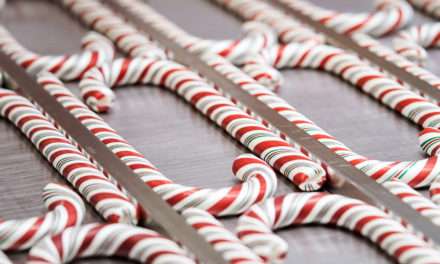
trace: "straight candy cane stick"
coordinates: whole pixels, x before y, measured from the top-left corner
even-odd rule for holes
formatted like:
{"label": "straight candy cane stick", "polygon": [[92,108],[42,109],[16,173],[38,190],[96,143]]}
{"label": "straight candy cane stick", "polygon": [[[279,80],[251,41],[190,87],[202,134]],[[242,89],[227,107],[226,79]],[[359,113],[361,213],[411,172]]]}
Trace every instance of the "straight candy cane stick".
{"label": "straight candy cane stick", "polygon": [[109,222],[116,222],[137,223],[138,217],[136,208],[130,201],[128,197],[99,170],[75,147],[71,141],[67,138],[28,100],[12,91],[4,89],[0,89],[0,114],[6,119],[12,122],[34,145],[40,152],[58,171],[63,176],[76,188],[87,201],[91,203],[100,214]]}
{"label": "straight candy cane stick", "polygon": [[225,260],[232,264],[261,264],[265,263],[251,250],[247,247],[233,234],[228,230],[217,220],[213,216],[207,212],[196,208],[191,208],[183,211],[182,214],[186,219],[187,223],[197,230],[207,241],[213,245],[214,249],[222,253]]}
{"label": "straight candy cane stick", "polygon": [[70,55],[40,55],[28,50],[19,43],[5,28],[0,26],[0,48],[20,65],[33,75],[43,71],[47,71],[51,72],[60,78],[66,81],[70,81],[80,79],[86,71],[93,67],[101,65],[107,61],[112,61],[114,54],[114,48],[111,42],[101,35],[95,32],[88,33],[82,40],[82,47],[83,51],[79,53]]}
{"label": "straight candy cane stick", "polygon": [[413,9],[406,1],[400,0],[382,0],[376,1],[376,10],[371,13],[361,13],[357,14],[353,13],[347,13],[339,12],[323,8],[310,2],[301,0],[279,0],[284,4],[301,11],[303,13],[310,16],[324,25],[334,29],[340,33],[350,35],[354,33],[363,33],[378,37],[386,35],[403,27],[409,24],[413,17]]}
{"label": "straight candy cane stick", "polygon": [[[94,90],[94,94],[99,94],[100,91],[123,85],[144,84],[153,84],[163,86],[178,94],[244,145],[287,177],[296,185],[303,190],[315,190],[320,188],[325,180],[325,171],[317,164],[313,162],[299,151],[293,148],[284,140],[280,138],[269,130],[262,124],[237,107],[228,99],[223,96],[198,75],[182,65],[172,61],[135,58],[133,59],[121,59],[114,61],[111,65],[90,70],[80,84],[80,89]],[[88,102],[88,98],[83,99]]]}
{"label": "straight candy cane stick", "polygon": [[80,197],[75,192],[64,186],[51,183],[44,188],[43,195],[44,203],[49,212],[42,216],[38,217],[32,217],[27,219],[13,220],[0,220],[0,249],[11,251],[28,249],[37,243],[46,236],[58,233],[69,227],[78,226],[82,223],[85,213],[85,207]]}
{"label": "straight candy cane stick", "polygon": [[440,263],[440,252],[429,245],[423,240],[417,237],[398,222],[394,220],[384,212],[361,201],[338,195],[322,193],[294,193],[283,196],[279,196],[254,206],[250,210],[240,217],[237,228],[238,235],[245,244],[253,249],[255,253],[270,263],[281,263],[287,255],[287,244],[271,231],[297,225],[318,224],[338,226],[359,234],[367,238],[400,263],[416,264],[427,263]]}
{"label": "straight candy cane stick", "polygon": [[173,264],[177,263],[188,264],[195,264],[196,262],[186,255],[188,254],[173,241],[164,237],[152,230],[123,224],[89,224],[82,226],[69,228],[54,236],[45,238],[31,249],[28,257],[27,264],[56,264],[69,263],[77,259],[93,257],[107,257],[114,256],[123,257],[140,263],[163,264]]}

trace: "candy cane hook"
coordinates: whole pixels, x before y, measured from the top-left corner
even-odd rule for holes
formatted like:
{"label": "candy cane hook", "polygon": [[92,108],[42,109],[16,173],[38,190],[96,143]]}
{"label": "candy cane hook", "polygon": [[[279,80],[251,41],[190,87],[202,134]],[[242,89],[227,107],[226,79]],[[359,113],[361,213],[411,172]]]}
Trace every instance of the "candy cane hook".
{"label": "candy cane hook", "polygon": [[138,219],[136,207],[131,202],[128,197],[99,170],[73,144],[70,140],[63,135],[33,104],[23,97],[10,90],[0,89],[0,115],[9,120],[29,139],[40,152],[58,171],[63,176],[76,188],[87,201],[91,203],[100,214],[109,222],[119,222],[136,223]]}
{"label": "candy cane hook", "polygon": [[[201,112],[215,122],[231,135],[256,154],[280,171],[295,184],[304,190],[315,190],[321,187],[325,180],[325,172],[320,166],[312,161],[269,130],[262,124],[237,107],[229,100],[223,96],[215,89],[209,85],[198,75],[182,65],[171,61],[134,58],[135,59],[117,59],[111,65],[93,69],[87,73],[85,77],[80,83],[80,89],[87,92],[86,94],[100,95],[101,91],[105,91],[112,87],[131,84],[145,84],[149,83],[166,87],[179,95],[194,106]],[[95,102],[95,99],[83,98],[87,102]]]}
{"label": "candy cane hook", "polygon": [[44,188],[43,195],[44,204],[49,211],[43,216],[17,220],[0,220],[0,250],[23,250],[31,247],[46,236],[58,233],[69,227],[78,226],[82,223],[85,213],[85,207],[80,197],[75,192],[64,186],[51,183]]}
{"label": "candy cane hook", "polygon": [[104,62],[112,60],[114,55],[114,48],[112,43],[106,38],[95,32],[91,32],[82,38],[82,47],[83,51],[77,54],[69,55],[64,55],[50,56],[37,54],[28,50],[19,43],[5,28],[0,26],[0,48],[8,55],[15,60],[15,62],[24,68],[30,73],[34,75],[44,71],[49,71],[65,81],[70,81],[80,79],[90,68],[102,65]]}
{"label": "candy cane hook", "polygon": [[420,65],[424,65],[428,57],[427,51],[424,49],[429,48],[440,47],[440,23],[435,23],[433,24],[425,24],[417,26],[412,27],[406,30],[401,31],[398,35],[393,41],[394,50],[399,54],[403,56],[409,60],[414,62]]}
{"label": "candy cane hook", "polygon": [[364,236],[374,243],[400,263],[440,263],[440,252],[430,246],[384,212],[361,201],[338,195],[322,193],[294,193],[273,198],[254,206],[239,218],[237,229],[238,235],[242,241],[267,262],[274,263],[281,263],[287,255],[287,243],[271,231],[291,226],[313,224],[331,225],[341,227]]}
{"label": "candy cane hook", "polygon": [[167,264],[177,263],[188,264],[195,264],[196,262],[186,255],[188,254],[173,241],[164,237],[152,230],[123,224],[90,224],[82,226],[69,228],[54,236],[45,238],[31,249],[28,257],[27,264],[56,264],[69,263],[77,259],[93,257],[104,257],[115,256],[122,257],[142,263]]}

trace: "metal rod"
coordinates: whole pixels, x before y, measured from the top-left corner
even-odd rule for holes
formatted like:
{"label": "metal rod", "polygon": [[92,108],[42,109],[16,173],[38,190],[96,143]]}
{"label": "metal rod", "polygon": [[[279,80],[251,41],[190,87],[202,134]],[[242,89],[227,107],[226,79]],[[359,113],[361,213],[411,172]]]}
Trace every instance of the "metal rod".
{"label": "metal rod", "polygon": [[388,61],[366,48],[361,46],[349,36],[339,33],[335,30],[322,24],[310,17],[304,14],[299,10],[293,8],[282,3],[282,0],[274,0],[269,3],[287,12],[285,13],[292,15],[297,20],[310,27],[316,31],[323,34],[328,38],[329,42],[336,46],[351,50],[367,60],[399,78],[399,79],[409,84],[412,88],[417,89],[440,103],[440,90],[432,85],[393,63]]}
{"label": "metal rod", "polygon": [[53,97],[31,76],[22,68],[15,63],[10,57],[0,50],[0,67],[19,86],[20,92],[40,105],[66,132],[70,136],[89,154],[134,198],[135,198],[156,224],[160,225],[171,237],[182,243],[198,257],[203,263],[212,263],[225,264],[227,263],[219,253],[202,237],[191,226],[187,224],[185,219],[172,208],[155,192],[147,185],[108,148],[78,120]]}
{"label": "metal rod", "polygon": [[381,207],[385,207],[397,215],[404,219],[415,228],[437,243],[440,243],[440,235],[439,228],[433,224],[430,220],[424,217],[376,182],[363,172],[357,169],[338,155],[316,140],[299,127],[290,122],[258,99],[252,96],[204,62],[197,55],[190,52],[177,44],[174,40],[167,36],[150,23],[145,22],[141,17],[120,5],[117,0],[108,0],[106,3],[141,30],[172,52],[176,61],[192,68],[214,83],[231,96],[239,101],[255,113],[268,122],[297,143],[302,146],[322,161],[327,163],[335,172],[339,176],[344,179],[344,183],[334,187],[332,191],[341,194],[360,199],[374,205]]}

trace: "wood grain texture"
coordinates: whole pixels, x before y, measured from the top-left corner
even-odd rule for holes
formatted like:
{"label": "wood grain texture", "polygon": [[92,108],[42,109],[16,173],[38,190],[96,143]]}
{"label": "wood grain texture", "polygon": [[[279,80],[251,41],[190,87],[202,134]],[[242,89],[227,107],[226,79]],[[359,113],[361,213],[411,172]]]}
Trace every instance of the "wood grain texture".
{"label": "wood grain texture", "polygon": [[[113,111],[103,117],[135,146],[167,176],[180,183],[205,187],[217,187],[230,185],[235,182],[230,169],[233,158],[247,151],[207,119],[175,95],[160,88],[143,86],[116,89],[117,102]],[[419,159],[423,156],[417,145],[416,135],[418,128],[401,117],[336,77],[327,74],[304,70],[285,71],[286,81],[279,94],[326,130],[357,151],[370,157],[387,160]],[[32,216],[45,212],[40,197],[44,184],[53,181],[62,182],[61,178],[18,131],[8,123],[0,121],[0,207],[1,217],[7,219]],[[7,8],[0,13],[0,20],[25,46],[42,53],[52,53],[73,52],[79,49],[79,39],[87,30],[56,6],[44,0],[17,0],[9,2]],[[279,233],[289,242],[289,258],[286,263],[390,263],[389,259],[374,246],[363,239],[341,230],[321,227],[304,227],[284,230]],[[202,37],[213,38],[231,38],[239,36],[241,21],[206,0],[150,0],[150,4],[189,32]],[[351,10],[356,11],[371,9],[369,1],[315,0],[313,2],[344,11]],[[279,193],[291,192],[295,190],[282,178]],[[89,260],[76,263],[124,263],[123,261]],[[99,221],[98,215],[89,209],[87,222]],[[18,263],[24,263],[25,254],[11,254],[12,258]],[[223,220],[233,230],[236,218]],[[427,20],[418,15],[418,22]],[[434,71],[440,72],[433,66]]]}

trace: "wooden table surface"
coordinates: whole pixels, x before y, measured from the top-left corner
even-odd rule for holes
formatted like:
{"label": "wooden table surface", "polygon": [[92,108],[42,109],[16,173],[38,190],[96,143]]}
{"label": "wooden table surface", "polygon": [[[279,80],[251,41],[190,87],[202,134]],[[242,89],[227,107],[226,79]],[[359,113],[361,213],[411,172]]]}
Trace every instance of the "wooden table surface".
{"label": "wooden table surface", "polygon": [[[219,128],[175,95],[161,88],[140,86],[116,89],[117,101],[114,109],[103,118],[151,161],[168,177],[182,184],[213,188],[234,184],[235,180],[231,172],[231,164],[234,157],[247,151]],[[420,159],[423,155],[419,148],[416,136],[419,128],[343,81],[328,74],[306,70],[284,71],[285,83],[279,94],[322,127],[358,152],[375,159],[390,160]],[[63,182],[63,180],[17,129],[7,122],[0,121],[0,210],[2,219],[9,219],[34,216],[45,212],[41,199],[42,188],[49,182]],[[9,1],[6,8],[0,12],[0,21],[27,47],[37,52],[48,54],[75,52],[80,48],[80,38],[88,31],[60,8],[49,1],[16,0]],[[372,244],[360,237],[338,229],[314,226],[287,229],[278,233],[289,242],[289,263],[391,263],[390,259]],[[201,37],[217,39],[239,37],[241,20],[205,0],[150,0],[151,6],[191,33]],[[314,0],[318,4],[343,11],[359,11],[372,9],[370,1]],[[296,190],[280,176],[279,194]],[[440,55],[433,50],[429,68],[440,75],[440,68],[436,68],[435,61]],[[122,260],[84,260],[75,263],[127,263]],[[24,263],[26,253],[13,253],[9,256],[17,263]],[[86,222],[101,221],[94,211],[89,207]],[[233,230],[237,218],[227,218],[223,222]],[[416,24],[431,20],[417,13]]]}

